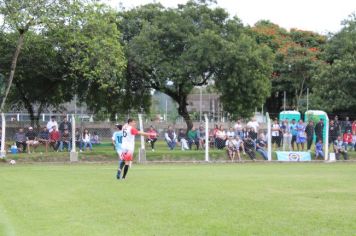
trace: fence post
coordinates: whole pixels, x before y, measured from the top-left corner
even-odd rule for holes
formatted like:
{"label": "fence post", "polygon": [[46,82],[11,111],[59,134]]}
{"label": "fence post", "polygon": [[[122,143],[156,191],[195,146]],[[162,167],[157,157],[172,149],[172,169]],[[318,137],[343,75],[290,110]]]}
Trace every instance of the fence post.
{"label": "fence post", "polygon": [[325,116],[325,131],[326,129],[325,136],[324,148],[325,152],[324,155],[324,159],[326,162],[329,158],[329,119],[327,113]]}
{"label": "fence post", "polygon": [[208,162],[209,162],[209,120],[207,114],[204,114],[205,122],[205,161]]}
{"label": "fence post", "polygon": [[[141,135],[140,137],[141,143],[139,151],[139,163],[146,161],[145,145],[144,136]],[[139,123],[140,131],[144,131],[143,127],[143,123],[142,114],[138,114],[139,119]]]}
{"label": "fence post", "polygon": [[272,152],[271,135],[271,122],[270,117],[268,112],[266,113],[267,123],[267,140],[268,154],[267,152],[268,156],[268,161],[272,161]]}
{"label": "fence post", "polygon": [[1,141],[1,147],[0,158],[5,158],[6,156],[5,146],[6,146],[5,142],[5,138],[6,124],[5,117],[4,113],[1,113],[2,120],[2,124],[1,128],[2,126]]}
{"label": "fence post", "polygon": [[75,118],[73,114],[72,115],[72,122],[71,120],[72,126],[72,148],[70,154],[70,161],[73,162],[77,162],[78,160],[78,152],[76,152],[76,146],[75,133],[76,127]]}

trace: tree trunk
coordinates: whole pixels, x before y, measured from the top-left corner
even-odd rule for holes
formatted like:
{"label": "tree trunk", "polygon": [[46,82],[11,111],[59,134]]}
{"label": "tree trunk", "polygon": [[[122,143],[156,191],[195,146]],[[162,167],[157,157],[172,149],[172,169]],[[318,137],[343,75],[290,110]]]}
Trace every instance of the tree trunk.
{"label": "tree trunk", "polygon": [[187,107],[187,103],[186,98],[188,97],[184,96],[183,97],[182,96],[178,102],[179,105],[178,110],[179,115],[181,115],[184,119],[187,125],[187,132],[192,129],[193,125],[193,123],[188,112]]}
{"label": "tree trunk", "polygon": [[10,90],[14,76],[16,68],[18,56],[19,56],[23,44],[24,38],[24,33],[26,32],[20,32],[20,33],[16,48],[15,53],[14,53],[11,65],[10,75],[9,76],[8,83],[5,94],[0,107],[0,112],[3,112],[6,102],[6,100]]}

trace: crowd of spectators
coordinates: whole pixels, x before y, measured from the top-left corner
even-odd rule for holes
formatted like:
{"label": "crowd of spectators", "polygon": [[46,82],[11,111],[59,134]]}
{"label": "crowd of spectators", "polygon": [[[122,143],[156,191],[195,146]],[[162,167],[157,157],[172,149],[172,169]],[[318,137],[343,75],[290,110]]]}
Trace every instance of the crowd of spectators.
{"label": "crowd of spectators", "polygon": [[[36,132],[33,127],[29,126],[26,131],[21,126],[15,134],[13,139],[18,152],[25,152],[29,153],[34,152],[39,145],[45,146],[45,151],[47,152],[51,149],[57,152],[61,152],[65,150],[69,152],[71,151],[72,137],[72,127],[71,122],[69,122],[65,116],[62,121],[58,126],[55,116],[52,116],[45,127],[42,127],[40,131]],[[79,149],[80,153],[81,152],[89,148],[90,151],[92,151],[92,144],[99,144],[100,140],[98,135],[95,131],[93,135],[90,134],[89,130],[85,128],[82,133],[78,127],[75,131],[75,139],[76,145]]]}
{"label": "crowd of spectators", "polygon": [[[217,125],[209,131],[209,147],[219,149],[225,149],[230,160],[241,160],[241,153],[246,154],[252,160],[256,160],[256,151],[264,160],[268,160],[267,151],[267,141],[266,130],[260,130],[260,125],[253,117],[247,124],[243,124],[240,120],[236,121],[233,127],[226,128],[222,125]],[[288,119],[282,120],[274,119],[271,129],[271,141],[273,150],[290,151],[306,151],[310,152],[314,147],[316,159],[324,159],[323,142],[324,134],[323,132],[325,124],[323,119],[319,119],[316,123],[312,119],[306,123],[302,120]],[[348,158],[347,151],[356,151],[356,120],[352,124],[347,117],[344,123],[339,123],[337,115],[334,120],[330,120],[329,131],[329,144],[331,144],[338,160],[342,154],[345,160]],[[181,150],[202,149],[205,147],[205,127],[201,126],[193,128],[187,132],[181,128],[177,135],[170,125],[165,135],[165,140],[170,150],[174,149],[177,143],[180,144]]]}

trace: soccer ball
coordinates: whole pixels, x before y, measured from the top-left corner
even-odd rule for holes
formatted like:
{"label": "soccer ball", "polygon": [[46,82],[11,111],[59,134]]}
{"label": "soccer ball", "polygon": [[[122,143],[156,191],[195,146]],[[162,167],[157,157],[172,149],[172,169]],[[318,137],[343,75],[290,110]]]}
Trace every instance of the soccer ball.
{"label": "soccer ball", "polygon": [[9,164],[11,165],[15,165],[16,163],[16,161],[14,160],[10,160]]}

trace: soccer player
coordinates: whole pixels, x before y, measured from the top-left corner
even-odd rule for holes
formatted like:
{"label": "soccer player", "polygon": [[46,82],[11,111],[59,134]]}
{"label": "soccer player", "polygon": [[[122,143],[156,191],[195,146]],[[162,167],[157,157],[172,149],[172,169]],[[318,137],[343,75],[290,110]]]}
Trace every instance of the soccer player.
{"label": "soccer player", "polygon": [[122,129],[123,136],[122,141],[122,158],[125,162],[124,171],[122,178],[123,179],[125,179],[130,165],[133,159],[133,155],[135,146],[135,136],[138,135],[148,136],[152,136],[152,133],[148,133],[140,131],[136,129],[136,120],[129,118],[127,122],[128,123],[124,125]]}
{"label": "soccer player", "polygon": [[116,151],[118,155],[119,160],[119,164],[117,173],[116,178],[119,179],[121,178],[121,172],[125,164],[125,162],[122,158],[122,137],[123,139],[122,125],[118,124],[116,124],[117,131],[114,132],[112,138],[112,142]]}

